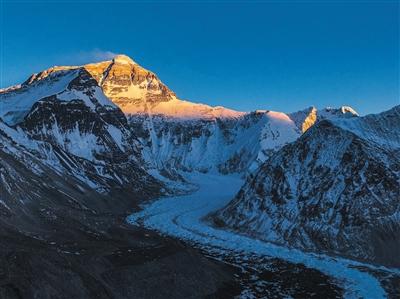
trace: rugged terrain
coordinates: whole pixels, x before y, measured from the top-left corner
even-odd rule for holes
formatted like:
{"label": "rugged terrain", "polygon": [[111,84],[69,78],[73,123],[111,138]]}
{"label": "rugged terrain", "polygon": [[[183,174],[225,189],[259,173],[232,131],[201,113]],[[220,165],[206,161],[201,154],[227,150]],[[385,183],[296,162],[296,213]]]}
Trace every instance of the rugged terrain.
{"label": "rugged terrain", "polygon": [[307,250],[324,251],[397,267],[400,266],[398,251],[400,240],[400,105],[380,114],[357,118],[329,120],[321,121],[310,129],[296,141],[282,148],[263,164],[257,172],[248,178],[246,183],[231,203],[217,213],[216,220],[220,225],[225,225],[241,232],[263,239]]}
{"label": "rugged terrain", "polygon": [[[54,67],[32,76],[20,86],[16,86],[3,91],[3,108],[1,117],[10,125],[17,123],[28,113],[32,106],[32,102],[56,92],[63,94],[69,77],[74,77],[74,73],[86,71],[85,77],[91,76],[90,84],[101,87],[92,98],[100,97],[100,103],[108,107],[118,106],[127,117],[132,137],[127,134],[126,122],[118,115],[118,120],[122,129],[111,122],[107,129],[118,141],[121,136],[125,137],[124,146],[135,146],[138,151],[134,156],[141,157],[148,167],[169,175],[176,175],[179,170],[204,172],[215,171],[224,174],[228,173],[253,171],[275,151],[284,145],[295,140],[311,126],[323,119],[356,117],[357,113],[349,107],[342,107],[338,109],[330,108],[319,110],[313,107],[291,114],[265,110],[260,110],[253,112],[240,112],[221,107],[213,107],[181,100],[153,73],[143,68],[127,56],[119,55],[112,60],[78,67]],[[93,105],[84,95],[86,102]],[[69,98],[74,97],[68,92]],[[118,109],[108,108],[113,111]]]}
{"label": "rugged terrain", "polygon": [[[286,279],[288,291],[279,293],[259,291],[253,266],[243,267],[243,259],[233,267],[226,265],[232,257],[223,258],[224,263],[212,261],[182,243],[124,223],[125,217],[153,199],[205,191],[191,177],[202,172],[210,175],[248,178],[232,202],[216,214],[214,223],[254,237],[307,250],[323,251],[386,265],[399,266],[396,250],[399,246],[399,153],[400,127],[399,106],[382,114],[361,117],[350,107],[317,109],[313,107],[289,114],[266,110],[242,112],[182,100],[155,75],[123,54],[111,60],[82,66],[57,66],[32,75],[22,84],[0,90],[0,190],[1,236],[0,257],[4,267],[0,273],[0,297],[78,298],[93,297],[115,298],[146,297],[231,297],[251,285],[256,294],[272,296],[290,296],[313,295],[310,286],[298,287],[295,278],[305,267],[297,265],[298,260],[283,261],[280,255],[272,264],[287,274],[262,268],[261,273],[274,274],[275,288],[283,290]],[[318,281],[329,287],[317,294],[331,297],[341,296],[341,289],[319,267],[308,272]],[[241,281],[239,289],[231,284]]]}
{"label": "rugged terrain", "polygon": [[16,144],[1,131],[0,168],[2,188],[0,202],[1,224],[0,233],[2,241],[0,247],[0,259],[2,266],[0,277],[0,298],[164,298],[168,297],[181,298],[210,296],[217,297],[221,294],[231,294],[229,289],[233,281],[234,269],[209,261],[194,251],[185,247],[177,242],[157,235],[148,231],[125,224],[125,217],[128,212],[138,208],[135,203],[139,198],[115,191],[114,195],[100,193],[77,179],[59,173]]}
{"label": "rugged terrain", "polygon": [[214,296],[221,294],[230,294],[229,287],[232,283],[235,270],[220,263],[212,262],[179,243],[138,228],[134,228],[124,223],[125,216],[137,207],[138,203],[176,190],[165,185],[168,179],[161,181],[150,175],[141,155],[141,146],[120,109],[105,96],[97,83],[85,68],[61,68],[33,76],[24,84],[0,91],[1,116],[4,120],[0,120],[0,190],[1,236],[0,257],[2,266],[0,278],[0,298],[133,298],[197,297]]}

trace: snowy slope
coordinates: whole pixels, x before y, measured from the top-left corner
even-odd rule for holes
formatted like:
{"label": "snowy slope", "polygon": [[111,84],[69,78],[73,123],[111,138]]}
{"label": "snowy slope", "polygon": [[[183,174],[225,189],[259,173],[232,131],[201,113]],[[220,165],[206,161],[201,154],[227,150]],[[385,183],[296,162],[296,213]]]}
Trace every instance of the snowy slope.
{"label": "snowy slope", "polygon": [[[30,212],[25,207],[25,202],[58,197],[79,208],[86,209],[84,194],[90,193],[90,199],[144,200],[179,191],[192,190],[192,183],[198,183],[202,189],[185,197],[185,203],[179,198],[157,201],[137,217],[148,227],[207,246],[276,257],[294,263],[303,263],[356,286],[356,295],[365,295],[370,291],[382,296],[381,288],[368,275],[353,269],[354,263],[312,255],[284,248],[290,246],[302,249],[328,252],[388,265],[399,266],[400,228],[400,107],[383,113],[361,117],[350,107],[318,109],[313,107],[290,114],[265,110],[245,112],[183,101],[153,73],[143,68],[127,56],[119,55],[112,60],[83,66],[68,66],[54,67],[29,77],[23,84],[0,90],[0,214],[17,215],[20,210],[29,218]],[[217,230],[206,225],[199,219],[216,209],[221,209],[215,216],[215,222],[251,236],[283,245],[277,246],[223,230]],[[239,187],[241,180],[234,176],[222,176],[231,173],[250,176],[234,199],[224,208]],[[241,242],[241,247],[235,248],[236,242]]]}
{"label": "snowy slope", "polygon": [[[235,111],[222,107],[213,107],[181,100],[153,73],[143,68],[127,56],[119,55],[112,60],[76,67],[54,67],[33,75],[21,86],[2,91],[3,116],[8,123],[13,124],[22,120],[34,103],[46,95],[57,94],[57,100],[66,102],[79,98],[94,112],[99,105],[112,110],[115,103],[129,119],[130,132],[138,138],[139,144],[131,138],[129,142],[121,137],[127,136],[125,127],[122,133],[113,126],[108,126],[121,151],[131,143],[138,148],[146,166],[172,174],[179,170],[229,173],[234,172],[252,172],[276,150],[295,140],[308,128],[323,119],[357,114],[348,107],[337,109],[328,108],[320,111],[313,108],[287,115],[283,113],[264,110],[248,113]],[[80,129],[70,127],[67,133],[60,133],[56,125],[52,129],[53,140],[74,154],[84,158],[95,159],[94,153],[104,150],[97,137],[91,134],[80,135]],[[94,80],[91,84],[93,91],[91,96],[84,95],[76,89],[68,89],[70,79],[83,70],[87,71]],[[13,105],[20,102],[25,103],[21,107]],[[44,132],[36,133],[41,136],[49,134]],[[66,144],[63,139],[71,140]],[[76,85],[85,85],[82,81]]]}
{"label": "snowy slope", "polygon": [[0,90],[0,117],[7,123],[12,125],[20,122],[23,118],[30,110],[34,103],[42,98],[64,91],[68,85],[77,75],[78,70],[70,71],[62,70],[53,74],[44,80],[28,86],[23,84],[23,85],[9,89]]}
{"label": "snowy slope", "polygon": [[92,76],[83,68],[73,68],[69,69],[58,67],[31,77],[27,82],[19,86],[2,91],[0,101],[3,107],[2,114],[8,122],[1,125],[1,129],[16,143],[22,146],[55,170],[60,173],[71,176],[85,183],[98,192],[110,192],[115,189],[133,194],[141,192],[158,194],[162,184],[147,173],[143,166],[140,144],[130,130],[126,118],[119,108],[106,97]]}
{"label": "snowy slope", "polygon": [[352,108],[347,106],[343,106],[339,108],[333,108],[329,107],[319,110],[314,107],[310,107],[306,109],[296,112],[289,114],[289,116],[295,123],[301,132],[303,133],[319,121],[326,119],[349,118],[351,118],[359,116],[357,112]]}
{"label": "snowy slope", "polygon": [[284,147],[263,164],[255,175],[250,177],[232,202],[216,214],[217,222],[245,233],[259,238],[309,250],[326,251],[385,264],[400,266],[398,252],[400,241],[400,105],[388,111],[360,118],[325,120],[312,127],[295,142]]}
{"label": "snowy slope", "polygon": [[[32,203],[36,208],[40,207],[43,219],[49,216],[45,211],[48,204],[58,200],[71,208],[75,208],[87,210],[96,194],[86,178],[79,176],[79,169],[75,169],[75,175],[63,170],[62,160],[57,158],[57,154],[63,154],[67,157],[66,153],[46,151],[46,145],[31,140],[24,132],[15,130],[0,120],[0,210],[2,227],[12,225],[13,229],[25,227],[28,231],[32,230],[32,224],[38,220],[33,217],[34,213]],[[105,200],[101,195],[97,193],[97,197],[99,201]],[[102,206],[101,201],[97,206]]]}
{"label": "snowy slope", "polygon": [[[114,103],[118,105],[127,116],[135,134],[140,137],[143,150],[142,155],[149,166],[170,171],[180,170],[215,171],[223,173],[253,171],[273,152],[288,143],[293,141],[300,136],[302,132],[300,128],[305,121],[304,116],[299,114],[294,117],[279,112],[267,111],[259,111],[248,113],[235,111],[222,107],[213,107],[181,100],[167,87],[163,84],[155,74],[143,68],[127,56],[120,55],[109,61],[84,66],[99,83],[105,93]],[[320,112],[312,111],[319,116],[311,125],[317,121],[335,116],[341,117],[350,113],[351,108],[343,107],[339,109],[326,109]]]}
{"label": "snowy slope", "polygon": [[146,160],[156,168],[181,169],[190,171],[195,170],[204,172],[211,171],[225,173],[247,171],[250,166],[264,160],[269,153],[285,144],[298,138],[299,133],[294,123],[283,113],[269,111],[250,113],[233,119],[195,120],[178,120],[160,116],[130,116],[129,120],[134,132],[138,135],[143,147],[143,154]]}
{"label": "snowy slope", "polygon": [[[292,114],[263,110],[248,113],[232,118],[223,117],[212,119],[207,117],[199,119],[173,118],[163,115],[144,115],[132,114],[128,116],[129,122],[135,133],[139,136],[143,149],[143,155],[148,162],[156,168],[181,169],[190,171],[195,170],[204,172],[211,171],[217,171],[222,173],[243,172],[252,172],[273,153],[277,150],[300,137],[305,127],[309,127],[324,119],[349,118],[349,113],[340,113],[341,109],[336,109],[337,113],[328,113],[326,109],[318,111],[314,107],[310,113],[301,112]],[[357,115],[351,113],[352,117]]]}

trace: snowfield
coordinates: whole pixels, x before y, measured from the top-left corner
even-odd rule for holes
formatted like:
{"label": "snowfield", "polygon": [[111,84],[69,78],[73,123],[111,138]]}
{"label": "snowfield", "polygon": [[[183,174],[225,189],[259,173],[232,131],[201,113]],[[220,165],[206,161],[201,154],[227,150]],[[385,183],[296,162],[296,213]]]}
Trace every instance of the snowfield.
{"label": "snowfield", "polygon": [[[257,255],[263,257],[279,258],[291,263],[299,263],[311,268],[318,270],[334,279],[345,291],[345,298],[387,298],[386,293],[376,278],[369,273],[356,269],[357,266],[386,272],[393,272],[399,275],[400,271],[388,269],[383,267],[377,267],[345,259],[310,253],[305,253],[298,250],[286,248],[240,235],[229,231],[212,227],[204,219],[208,214],[221,208],[229,202],[240,188],[243,182],[238,176],[225,176],[212,174],[186,173],[188,180],[198,185],[200,189],[189,195],[164,198],[143,206],[143,210],[128,217],[128,222],[135,225],[140,225],[157,231],[162,234],[174,237],[188,242],[209,252],[211,256],[223,255],[227,253],[251,256]],[[248,260],[244,256],[243,261]]]}

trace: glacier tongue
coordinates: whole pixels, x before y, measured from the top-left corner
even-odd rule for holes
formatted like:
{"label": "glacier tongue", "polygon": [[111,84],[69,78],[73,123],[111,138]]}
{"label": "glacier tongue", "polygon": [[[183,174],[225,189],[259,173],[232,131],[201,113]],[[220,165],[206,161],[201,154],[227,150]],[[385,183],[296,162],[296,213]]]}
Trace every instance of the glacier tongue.
{"label": "glacier tongue", "polygon": [[[279,258],[294,264],[300,263],[306,266],[320,271],[335,278],[339,284],[345,288],[345,298],[386,298],[386,294],[380,285],[379,281],[370,274],[356,268],[360,266],[375,269],[375,267],[344,259],[303,252],[295,249],[291,249],[255,239],[225,230],[212,227],[204,221],[204,217],[227,204],[241,186],[242,180],[236,176],[227,176],[193,173],[185,175],[188,179],[199,186],[198,191],[188,195],[160,199],[150,204],[143,205],[143,210],[128,217],[128,222],[137,225],[142,225],[147,228],[156,230],[163,234],[179,238],[195,245],[207,251],[213,257],[223,256],[226,252],[230,255],[237,253],[242,257],[236,261],[238,266],[247,263],[251,256],[255,255],[260,257]],[[260,270],[269,265],[267,264],[257,264],[252,266]],[[392,272],[384,268],[376,268],[378,270]]]}

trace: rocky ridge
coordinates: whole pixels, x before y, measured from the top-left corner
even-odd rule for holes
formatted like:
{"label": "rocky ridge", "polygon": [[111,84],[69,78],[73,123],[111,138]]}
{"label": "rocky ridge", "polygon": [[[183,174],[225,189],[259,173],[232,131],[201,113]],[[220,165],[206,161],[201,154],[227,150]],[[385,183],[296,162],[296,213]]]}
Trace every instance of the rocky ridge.
{"label": "rocky ridge", "polygon": [[400,263],[397,252],[400,244],[400,142],[400,105],[383,113],[356,118],[327,120],[320,121],[294,142],[285,146],[271,156],[254,175],[250,176],[234,200],[214,216],[216,223],[262,239],[306,250],[321,251],[398,267]]}

